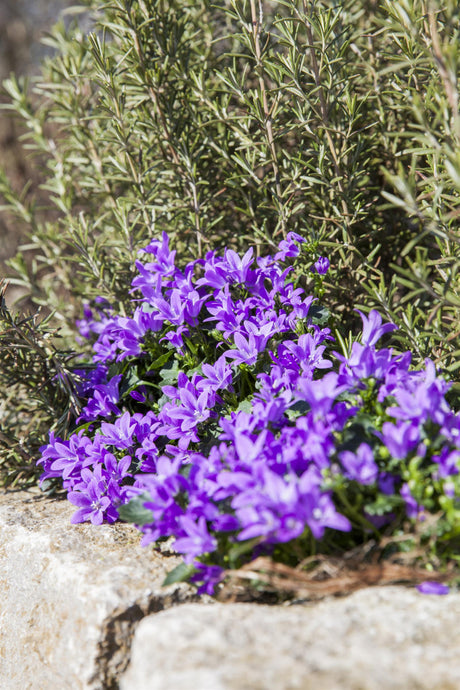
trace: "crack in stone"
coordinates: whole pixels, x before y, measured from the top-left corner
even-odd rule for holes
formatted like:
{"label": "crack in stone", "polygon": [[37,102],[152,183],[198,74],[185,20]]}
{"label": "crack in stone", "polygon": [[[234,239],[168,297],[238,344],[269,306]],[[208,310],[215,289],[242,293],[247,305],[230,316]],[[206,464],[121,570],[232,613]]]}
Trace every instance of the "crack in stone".
{"label": "crack in stone", "polygon": [[96,660],[96,670],[90,681],[90,687],[94,690],[119,690],[119,680],[129,665],[132,640],[137,626],[144,617],[186,603],[203,602],[205,598],[208,604],[208,597],[199,596],[186,585],[179,585],[171,592],[165,595],[154,594],[146,600],[136,601],[128,607],[121,607],[113,611],[109,617],[104,621],[101,631],[101,639],[98,645]]}

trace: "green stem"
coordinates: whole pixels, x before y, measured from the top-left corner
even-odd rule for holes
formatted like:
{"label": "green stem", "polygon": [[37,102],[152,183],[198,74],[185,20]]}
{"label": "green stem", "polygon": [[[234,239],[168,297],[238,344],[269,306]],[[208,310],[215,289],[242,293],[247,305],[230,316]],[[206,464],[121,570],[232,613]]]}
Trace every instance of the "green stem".
{"label": "green stem", "polygon": [[371,529],[375,536],[380,540],[380,534],[376,527],[369,521],[365,518],[352,506],[343,490],[339,489],[335,491],[335,492],[339,499],[345,507],[348,513],[348,515],[352,518],[359,524],[366,528],[366,530]]}

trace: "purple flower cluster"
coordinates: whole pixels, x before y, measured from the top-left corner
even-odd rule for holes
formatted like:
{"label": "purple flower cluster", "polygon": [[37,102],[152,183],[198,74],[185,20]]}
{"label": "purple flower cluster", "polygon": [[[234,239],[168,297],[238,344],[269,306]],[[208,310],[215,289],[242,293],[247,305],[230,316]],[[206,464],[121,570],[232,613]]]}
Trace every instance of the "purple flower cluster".
{"label": "purple flower cluster", "polygon": [[[72,521],[90,520],[95,524],[118,519],[122,506],[141,500],[147,519],[137,521],[145,544],[174,536],[174,549],[196,568],[192,579],[210,593],[221,576],[224,563],[247,542],[246,555],[297,540],[303,549],[310,538],[321,540],[331,529],[340,532],[369,528],[396,514],[420,521],[430,504],[417,479],[428,476],[448,510],[455,500],[460,453],[460,420],[445,401],[448,384],[438,376],[431,361],[420,371],[410,370],[410,354],[397,355],[390,349],[375,346],[381,337],[395,328],[374,311],[364,316],[362,336],[345,355],[334,352],[330,330],[315,325],[311,297],[289,279],[292,269],[280,263],[299,255],[302,238],[292,233],[280,243],[277,255],[255,258],[251,249],[242,257],[228,248],[222,257],[213,252],[179,270],[166,234],[147,245],[132,283],[133,313],[122,317],[104,305],[87,310],[79,326],[83,337],[93,337],[93,365],[80,370],[83,406],[79,429],[67,440],[53,438],[42,449],[43,480],[61,476],[70,501],[78,507]],[[359,490],[365,498],[358,516],[346,496]],[[391,516],[377,508],[376,496],[391,496]],[[319,275],[327,272],[328,260],[320,258],[314,266]]]}

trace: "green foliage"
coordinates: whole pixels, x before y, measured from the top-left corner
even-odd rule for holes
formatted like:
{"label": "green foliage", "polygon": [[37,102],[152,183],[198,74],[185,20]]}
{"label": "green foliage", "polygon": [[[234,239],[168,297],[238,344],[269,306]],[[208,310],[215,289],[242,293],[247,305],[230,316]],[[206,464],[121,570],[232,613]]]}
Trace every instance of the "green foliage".
{"label": "green foliage", "polygon": [[163,583],[163,586],[167,586],[179,582],[183,582],[188,581],[191,576],[197,569],[192,565],[188,565],[182,562],[168,573]]}
{"label": "green foliage", "polygon": [[151,523],[153,518],[152,512],[146,509],[143,504],[149,499],[149,494],[144,494],[136,497],[127,504],[120,507],[119,511],[120,519],[126,522],[131,522],[140,526]]}
{"label": "green foliage", "polygon": [[13,316],[6,306],[4,298],[5,285],[0,294],[0,387],[2,394],[0,405],[0,471],[3,484],[8,485],[35,483],[40,472],[35,464],[39,448],[50,429],[60,436],[66,436],[79,410],[74,381],[69,366],[74,354],[57,349],[55,344],[57,333],[49,330],[48,319],[41,319],[38,314],[31,317]]}
{"label": "green foliage", "polygon": [[[460,72],[459,29],[460,10],[457,1],[442,2],[442,8],[432,0],[395,2],[385,0],[377,19],[382,35],[388,37],[385,57],[375,70],[377,100],[382,139],[391,154],[391,159],[384,172],[386,181],[392,187],[382,190],[384,212],[394,214],[397,209],[402,210],[401,227],[397,228],[403,243],[387,252],[386,264],[394,276],[383,270],[379,283],[371,281],[368,288],[372,303],[384,308],[388,316],[400,326],[399,343],[413,350],[416,358],[431,357],[457,379],[459,374],[460,284],[458,272],[460,256],[460,241],[458,228],[460,178],[460,126],[458,80]],[[394,48],[390,55],[390,39]]]}
{"label": "green foliage", "polygon": [[[5,172],[0,173],[1,208],[14,218],[25,239],[20,253],[11,261],[12,283],[26,289],[33,303],[51,311],[67,344],[82,301],[104,296],[122,312],[128,308],[126,287],[131,281],[138,249],[151,237],[167,230],[178,252],[188,258],[227,246],[241,250],[254,241],[264,252],[292,230],[307,238],[304,266],[299,269],[299,281],[319,254],[329,256],[332,265],[322,289],[338,335],[356,330],[353,306],[377,307],[401,327],[393,339],[396,348],[413,350],[415,364],[430,356],[452,376],[458,378],[460,357],[458,203],[460,179],[458,91],[459,61],[459,7],[455,0],[439,4],[429,0],[159,0],[85,0],[70,23],[59,22],[45,40],[56,52],[43,63],[41,75],[29,84],[12,76],[3,83],[9,102],[5,107],[22,122],[24,148],[34,156],[43,182],[40,191],[13,191]],[[59,406],[49,410],[48,427],[62,413]]]}

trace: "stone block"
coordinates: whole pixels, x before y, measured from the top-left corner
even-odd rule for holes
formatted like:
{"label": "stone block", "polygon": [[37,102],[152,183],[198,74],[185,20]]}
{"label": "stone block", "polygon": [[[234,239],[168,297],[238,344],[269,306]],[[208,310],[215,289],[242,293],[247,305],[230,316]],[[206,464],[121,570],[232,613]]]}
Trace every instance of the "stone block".
{"label": "stone block", "polygon": [[74,507],[64,500],[46,499],[36,490],[29,492],[3,492],[0,496],[0,689],[11,690],[232,690],[458,690],[460,686],[460,593],[439,597],[419,594],[413,587],[379,587],[363,589],[347,597],[326,599],[320,602],[278,606],[251,604],[217,603],[207,597],[198,598],[186,584],[162,588],[163,577],[180,561],[174,556],[139,547],[140,535],[131,525],[71,525],[70,520]]}
{"label": "stone block", "polygon": [[189,604],[144,618],[139,624],[134,635],[130,663],[120,682],[120,690],[456,690],[460,687],[460,594],[438,597],[419,594],[415,589],[391,586],[363,589],[347,597],[332,599],[309,605],[271,606],[247,604],[216,604],[212,606]]}
{"label": "stone block", "polygon": [[181,561],[175,557],[159,554],[149,547],[140,547],[140,533],[131,525],[119,524],[96,527],[90,524],[72,525],[69,520],[76,507],[64,500],[47,499],[36,490],[29,492],[3,492],[0,496],[0,688],[7,690],[101,690],[117,687],[117,679],[124,669],[128,660],[132,633],[137,622],[145,615],[196,597],[193,590],[184,584],[163,588],[161,584],[168,571]]}

